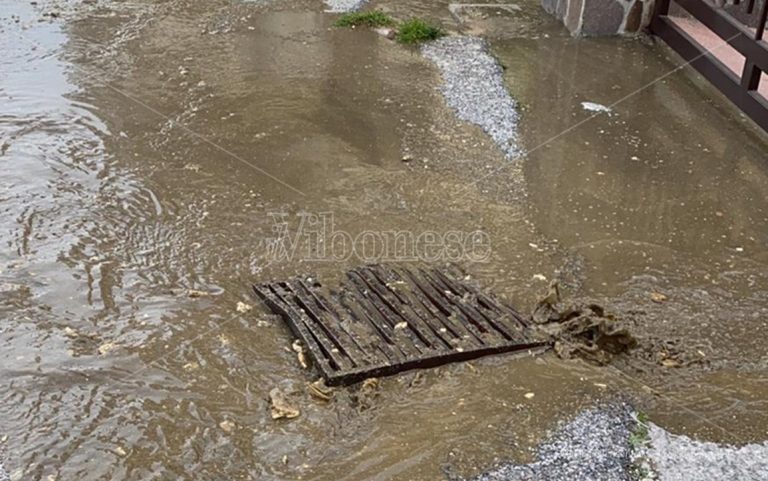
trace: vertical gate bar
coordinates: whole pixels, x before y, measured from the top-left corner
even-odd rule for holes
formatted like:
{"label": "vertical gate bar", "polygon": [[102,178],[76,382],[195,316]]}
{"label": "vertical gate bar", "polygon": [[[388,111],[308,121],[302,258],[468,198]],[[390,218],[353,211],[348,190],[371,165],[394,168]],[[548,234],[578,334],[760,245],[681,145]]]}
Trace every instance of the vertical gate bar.
{"label": "vertical gate bar", "polygon": [[749,0],[747,11],[748,14],[752,14],[754,10],[755,0]]}
{"label": "vertical gate bar", "polygon": [[742,73],[741,82],[742,87],[750,91],[755,91],[758,89],[761,77],[762,77],[762,71],[751,61],[747,60],[745,63],[744,69]]}
{"label": "vertical gate bar", "polygon": [[[744,69],[742,73],[741,82],[742,87],[749,91],[756,91],[759,87],[762,76],[762,72],[756,65],[747,58],[745,62]],[[755,36],[755,40],[760,41],[763,37],[764,32],[766,25],[766,19],[768,16],[768,0],[763,0]],[[754,5],[754,0],[750,0],[749,8],[749,13],[752,13]]]}
{"label": "vertical gate bar", "polygon": [[766,23],[768,19],[768,0],[764,0],[762,6],[759,19],[755,36],[755,39],[759,41],[762,40],[766,26]]}
{"label": "vertical gate bar", "polygon": [[656,0],[654,15],[659,16],[664,16],[668,15],[669,11],[670,5],[671,0]]}

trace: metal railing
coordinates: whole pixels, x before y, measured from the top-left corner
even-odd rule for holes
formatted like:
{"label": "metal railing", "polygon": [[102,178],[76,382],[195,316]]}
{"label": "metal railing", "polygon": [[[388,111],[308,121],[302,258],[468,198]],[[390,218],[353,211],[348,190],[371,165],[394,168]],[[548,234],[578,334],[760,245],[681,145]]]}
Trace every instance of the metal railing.
{"label": "metal railing", "polygon": [[[650,27],[651,31],[667,43],[747,115],[768,133],[768,100],[758,92],[764,72],[768,72],[768,44],[763,39],[768,17],[768,0],[763,0],[757,9],[756,0],[745,1],[745,8],[740,0],[734,0],[729,6],[710,3],[704,0],[657,0],[656,8]],[[735,73],[711,52],[706,49],[668,15],[672,4],[678,5],[743,56],[745,60],[741,74]]]}

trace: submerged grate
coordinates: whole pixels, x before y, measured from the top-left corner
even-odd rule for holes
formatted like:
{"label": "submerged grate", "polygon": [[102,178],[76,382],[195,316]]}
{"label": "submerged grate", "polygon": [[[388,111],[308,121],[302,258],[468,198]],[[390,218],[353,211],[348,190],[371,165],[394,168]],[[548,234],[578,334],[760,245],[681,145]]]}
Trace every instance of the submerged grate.
{"label": "submerged grate", "polygon": [[529,322],[514,310],[493,297],[441,270],[374,265],[357,268],[347,273],[347,282],[339,292],[332,292],[317,284],[311,284],[299,279],[253,286],[255,291],[273,312],[282,316],[293,332],[304,344],[328,385],[347,385],[372,377],[386,376],[412,369],[434,367],[448,363],[473,359],[483,356],[537,347],[545,344],[531,332]]}

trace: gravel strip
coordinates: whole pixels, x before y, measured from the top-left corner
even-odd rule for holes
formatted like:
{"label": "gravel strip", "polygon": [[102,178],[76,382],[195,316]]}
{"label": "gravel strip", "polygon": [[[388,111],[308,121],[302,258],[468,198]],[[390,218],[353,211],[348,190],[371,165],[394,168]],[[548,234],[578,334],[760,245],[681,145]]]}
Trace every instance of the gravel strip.
{"label": "gravel strip", "polygon": [[436,64],[442,73],[443,83],[440,89],[450,107],[455,110],[460,119],[477,125],[496,142],[508,159],[521,154],[517,141],[517,128],[519,120],[516,104],[504,86],[502,68],[488,52],[487,45],[482,39],[474,37],[459,36],[445,38],[425,44],[422,48],[423,55]]}
{"label": "gravel strip", "polygon": [[708,442],[695,441],[684,435],[674,435],[651,423],[649,427],[650,444],[644,455],[660,481],[768,481],[768,442],[761,444],[751,444],[740,447],[726,446]]}
{"label": "gravel strip", "polygon": [[631,452],[629,438],[635,425],[631,409],[625,405],[595,408],[582,412],[575,419],[559,429],[549,440],[539,447],[536,462],[526,465],[509,464],[474,478],[473,481],[631,481],[627,468],[631,462]]}
{"label": "gravel strip", "polygon": [[349,12],[357,10],[367,0],[324,0],[324,2],[328,7],[327,11],[332,12]]}
{"label": "gravel strip", "polygon": [[10,481],[10,478],[4,469],[3,465],[0,462],[0,481]]}

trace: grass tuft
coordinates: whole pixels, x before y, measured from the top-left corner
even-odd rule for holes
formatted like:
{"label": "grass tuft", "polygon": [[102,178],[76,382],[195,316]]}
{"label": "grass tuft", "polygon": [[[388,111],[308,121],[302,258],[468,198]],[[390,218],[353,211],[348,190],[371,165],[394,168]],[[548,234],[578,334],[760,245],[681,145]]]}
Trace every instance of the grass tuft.
{"label": "grass tuft", "polygon": [[409,44],[414,44],[437,39],[445,35],[445,33],[441,27],[418,18],[414,18],[404,22],[399,26],[397,34],[397,39],[400,43]]}
{"label": "grass tuft", "polygon": [[632,452],[632,459],[628,469],[630,479],[634,481],[651,481],[659,479],[651,469],[649,462],[645,454],[644,449],[650,442],[649,429],[649,419],[646,413],[642,412],[637,412],[635,416],[635,425],[629,438],[629,442]]}
{"label": "grass tuft", "polygon": [[649,429],[648,424],[649,420],[647,414],[643,412],[638,412],[636,416],[636,421],[637,423],[634,430],[630,435],[629,442],[632,448],[636,450],[645,445],[649,440]]}
{"label": "grass tuft", "polygon": [[377,10],[362,12],[353,12],[342,15],[334,24],[338,27],[353,27],[364,26],[374,28],[392,26],[396,23],[394,19],[383,11]]}

